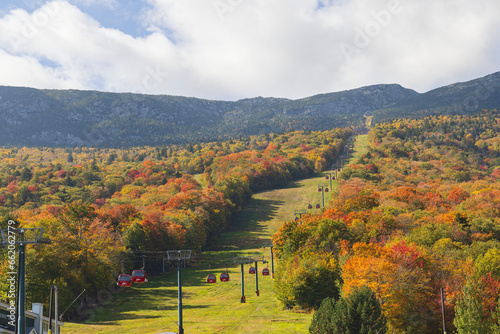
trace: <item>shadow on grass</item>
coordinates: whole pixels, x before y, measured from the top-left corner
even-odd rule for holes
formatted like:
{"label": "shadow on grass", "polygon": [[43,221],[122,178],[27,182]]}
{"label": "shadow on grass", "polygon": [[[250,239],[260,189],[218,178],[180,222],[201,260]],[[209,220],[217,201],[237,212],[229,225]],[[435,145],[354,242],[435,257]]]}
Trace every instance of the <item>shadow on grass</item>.
{"label": "shadow on grass", "polygon": [[254,231],[254,228],[259,228],[259,230],[263,230],[261,226],[260,229],[257,223],[260,221],[266,221],[270,220],[274,218],[280,206],[284,204],[284,201],[262,199],[252,198],[248,204],[235,218],[236,223],[233,226],[229,231],[230,232],[236,230],[241,231],[250,230]]}
{"label": "shadow on grass", "polygon": [[[182,268],[182,287],[197,286],[210,286],[205,280],[210,271],[218,276],[222,272],[228,270],[234,272],[234,268],[239,268],[239,265],[233,263],[233,257],[252,255],[253,250],[263,247],[265,242],[270,243],[270,238],[266,231],[265,221],[276,219],[279,210],[286,202],[282,200],[274,200],[253,198],[248,204],[234,219],[234,224],[228,231],[224,232],[218,243],[220,246],[214,250],[204,253],[195,267]],[[175,266],[167,265],[169,271],[158,276],[150,277],[150,282],[135,286],[116,295],[111,303],[102,308],[95,309],[95,317],[85,324],[121,325],[120,321],[127,320],[154,319],[165,317],[163,313],[177,309],[177,272]],[[186,303],[185,308],[201,309],[210,307],[206,305],[190,305]],[[299,181],[294,181],[287,188],[299,188]],[[188,299],[191,294],[187,291],[183,291],[183,295]],[[219,277],[216,278],[219,284]]]}
{"label": "shadow on grass", "polygon": [[[105,320],[99,319],[99,314],[98,310],[97,310],[95,319],[85,321],[84,323],[89,325],[93,325],[97,324],[107,326],[115,326],[120,325],[120,321],[127,320],[135,320],[156,319],[165,317],[165,312],[174,311],[178,310],[178,304],[172,304],[172,306],[163,306],[161,307],[142,309],[153,312],[157,312],[157,314],[155,315],[133,314],[129,313],[123,313],[123,311],[118,311],[112,316],[110,320]],[[194,305],[184,304],[182,309],[202,309],[207,308],[210,306],[202,305]],[[111,308],[107,308],[106,314],[109,315],[109,312],[115,311]]]}
{"label": "shadow on grass", "polygon": [[[161,312],[172,311],[177,310],[177,285],[174,286],[165,286],[163,290],[155,288],[153,292],[150,290],[153,288],[131,290],[120,293],[111,304],[104,307],[99,307],[89,312],[96,314],[91,319],[84,322],[85,324],[114,325],[120,325],[120,321],[126,320],[155,319],[165,317]],[[191,305],[187,304],[182,307],[186,309],[199,309],[208,308],[208,305]],[[159,303],[152,302],[151,293],[155,296],[154,300]],[[189,293],[184,292],[183,295],[188,298]],[[164,305],[166,301],[169,305]],[[131,313],[139,311],[141,313]],[[155,311],[160,313],[153,314]]]}
{"label": "shadow on grass", "polygon": [[240,252],[262,246],[262,238],[266,235],[265,226],[261,222],[268,221],[274,219],[277,215],[278,210],[284,203],[283,201],[252,198],[248,204],[234,219],[235,223],[229,230],[225,232],[219,241],[220,246],[215,248],[214,251],[226,251],[224,252],[236,251]]}

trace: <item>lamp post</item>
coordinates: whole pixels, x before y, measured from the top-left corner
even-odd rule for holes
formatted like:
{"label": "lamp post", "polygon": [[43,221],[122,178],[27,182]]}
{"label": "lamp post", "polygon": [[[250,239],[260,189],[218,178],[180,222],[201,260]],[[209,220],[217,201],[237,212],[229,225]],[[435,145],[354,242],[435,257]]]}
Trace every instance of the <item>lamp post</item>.
{"label": "lamp post", "polygon": [[178,260],[178,334],[184,334],[183,326],[182,307],[182,295],[181,272],[181,260],[185,260],[190,259],[191,255],[191,250],[172,250],[167,252],[168,260]]}
{"label": "lamp post", "polygon": [[[43,239],[43,228],[16,228],[16,222],[12,220],[8,220],[8,229],[1,229],[2,241],[2,246],[7,247],[10,249],[14,250],[16,245],[18,245],[19,258],[18,267],[18,293],[17,302],[18,316],[16,328],[16,334],[26,334],[25,303],[25,252],[27,244],[49,244],[52,242],[48,239]],[[14,271],[14,264],[9,264],[10,273]]]}

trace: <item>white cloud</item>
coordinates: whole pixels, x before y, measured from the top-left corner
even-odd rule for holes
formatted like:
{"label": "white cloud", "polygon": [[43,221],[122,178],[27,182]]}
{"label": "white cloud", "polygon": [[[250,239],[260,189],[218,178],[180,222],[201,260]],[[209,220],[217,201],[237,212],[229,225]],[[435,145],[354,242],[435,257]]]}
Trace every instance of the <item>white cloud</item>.
{"label": "white cloud", "polygon": [[71,2],[76,4],[79,5],[89,6],[98,5],[107,7],[111,8],[115,8],[117,6],[118,2],[117,0],[70,0]]}
{"label": "white cloud", "polygon": [[[22,10],[13,11],[0,19],[0,28],[4,33],[0,37],[0,85],[23,85],[41,88],[72,88],[182,95],[219,99],[234,99],[262,95],[294,98],[380,83],[399,83],[409,88],[426,91],[440,85],[471,79],[499,70],[500,23],[495,16],[500,10],[500,2],[493,0],[478,0],[474,2],[461,0],[321,0],[286,0],[148,0],[150,8],[138,14],[151,33],[145,38],[135,38],[117,30],[106,28],[66,0],[50,1],[32,14]],[[120,0],[109,0],[106,4],[114,6]],[[74,0],[74,4],[86,2],[94,0]]]}

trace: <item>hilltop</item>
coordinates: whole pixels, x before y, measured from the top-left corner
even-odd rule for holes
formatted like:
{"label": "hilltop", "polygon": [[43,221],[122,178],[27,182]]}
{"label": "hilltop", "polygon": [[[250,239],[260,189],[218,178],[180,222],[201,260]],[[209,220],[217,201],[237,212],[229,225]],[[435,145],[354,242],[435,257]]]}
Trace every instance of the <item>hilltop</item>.
{"label": "hilltop", "polygon": [[292,130],[321,130],[362,124],[362,117],[365,113],[389,106],[402,99],[414,96],[416,92],[397,85],[377,85],[342,92],[323,94],[297,100],[258,97],[234,101],[214,101],[188,97],[68,90],[41,90],[29,88],[0,87],[0,142],[4,145],[25,146],[72,147],[78,146],[99,147],[125,147],[145,145],[183,144],[188,142],[215,141],[267,133],[281,133]]}
{"label": "hilltop", "polygon": [[375,123],[402,117],[419,118],[434,114],[472,114],[483,109],[497,109],[500,105],[500,72],[467,82],[453,84],[421,94],[397,84],[385,84],[369,86],[351,90],[318,95],[296,100],[268,97],[258,97],[232,101],[215,101],[190,97],[70,90],[42,90],[30,88],[0,86],[0,143],[7,146],[84,147],[128,147],[146,145],[152,146],[224,140],[268,133],[280,133],[296,130],[307,130],[322,131],[336,127],[358,126],[363,124],[363,115],[372,115]]}

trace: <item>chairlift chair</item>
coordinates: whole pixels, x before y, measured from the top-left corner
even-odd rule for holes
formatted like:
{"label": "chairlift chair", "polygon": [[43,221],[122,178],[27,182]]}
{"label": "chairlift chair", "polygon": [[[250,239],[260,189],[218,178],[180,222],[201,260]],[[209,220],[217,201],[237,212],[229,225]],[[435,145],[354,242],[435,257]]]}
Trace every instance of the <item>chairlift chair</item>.
{"label": "chairlift chair", "polygon": [[224,272],[220,274],[220,280],[221,282],[225,282],[229,281],[229,274],[226,272]]}
{"label": "chairlift chair", "polygon": [[131,287],[132,285],[132,276],[127,274],[120,274],[118,277],[117,284],[118,286],[123,287]]}
{"label": "chairlift chair", "polygon": [[207,278],[206,282],[209,283],[216,283],[216,276],[213,274],[209,274],[207,277]]}
{"label": "chairlift chair", "polygon": [[132,273],[132,279],[134,283],[144,283],[148,282],[147,276],[145,270],[141,269],[137,270],[134,270]]}

